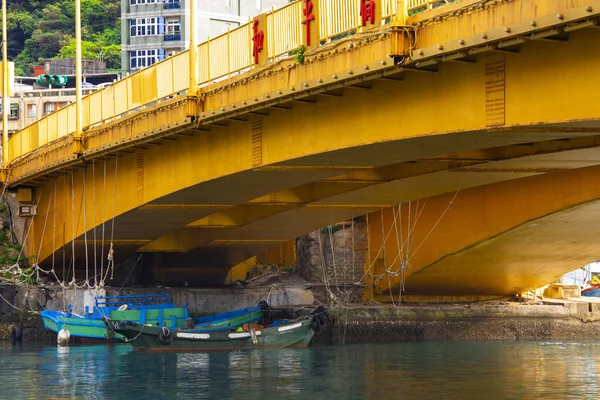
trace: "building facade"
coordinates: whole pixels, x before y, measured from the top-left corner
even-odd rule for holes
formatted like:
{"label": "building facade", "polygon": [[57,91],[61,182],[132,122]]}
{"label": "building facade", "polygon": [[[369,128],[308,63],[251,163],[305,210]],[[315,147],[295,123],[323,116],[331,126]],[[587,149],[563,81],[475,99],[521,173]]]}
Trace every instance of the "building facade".
{"label": "building facade", "polygon": [[[8,131],[10,137],[15,132],[22,129],[43,117],[56,111],[74,102],[76,98],[75,93],[75,89],[70,88],[48,89],[34,89],[30,86],[17,84],[15,87],[15,94],[10,99],[10,110],[8,118]],[[97,88],[82,88],[82,93],[84,96],[98,89]],[[2,126],[2,122],[0,118],[0,130]],[[0,103],[0,112],[3,107]]]}
{"label": "building facade", "polygon": [[[190,0],[121,0],[121,20],[122,66],[123,72],[133,72],[153,64],[172,54],[187,49],[190,43],[188,31],[190,12]],[[196,4],[196,42],[199,43],[206,40],[209,35],[213,37],[224,33],[229,29],[233,29],[248,21],[248,17],[260,14],[264,10],[289,4],[290,0],[195,0]]]}

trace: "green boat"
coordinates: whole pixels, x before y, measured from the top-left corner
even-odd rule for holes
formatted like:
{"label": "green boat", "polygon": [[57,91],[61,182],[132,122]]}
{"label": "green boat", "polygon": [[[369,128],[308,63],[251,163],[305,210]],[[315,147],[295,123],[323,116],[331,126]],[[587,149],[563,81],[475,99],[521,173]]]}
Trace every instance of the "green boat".
{"label": "green boat", "polygon": [[258,322],[262,317],[263,310],[268,309],[268,305],[262,301],[258,306],[197,318],[189,318],[187,306],[177,308],[171,301],[169,296],[165,294],[158,294],[154,295],[110,296],[96,298],[92,314],[79,315],[69,311],[65,312],[45,310],[40,314],[45,328],[57,333],[62,329],[67,329],[74,341],[87,341],[126,340],[125,336],[108,329],[102,319],[108,319],[114,321],[134,321],[146,326],[164,327],[171,330],[181,328],[207,329],[212,330],[236,328],[244,324],[252,324]]}
{"label": "green boat", "polygon": [[236,331],[227,330],[181,329],[170,330],[166,327],[158,327],[127,321],[116,321],[106,319],[107,328],[127,338],[135,349],[157,352],[177,351],[182,352],[234,349],[280,348],[293,347],[299,348],[306,347],[312,339],[317,326],[320,327],[322,317],[317,315],[312,315],[292,320],[276,321],[268,327],[253,329],[251,325],[247,332],[240,329]]}
{"label": "green boat", "polygon": [[114,339],[125,339],[120,335],[114,335],[106,330],[102,317],[107,316],[115,320],[124,320],[137,321],[144,324],[152,324],[158,326],[166,326],[172,329],[185,326],[190,324],[187,307],[177,307],[172,303],[168,294],[151,294],[147,295],[113,296],[99,296],[94,299],[94,307],[83,315],[72,312],[70,304],[67,312],[49,310],[45,310],[40,314],[45,328],[57,333],[62,329],[67,329],[74,341],[93,341],[98,340],[102,341]]}

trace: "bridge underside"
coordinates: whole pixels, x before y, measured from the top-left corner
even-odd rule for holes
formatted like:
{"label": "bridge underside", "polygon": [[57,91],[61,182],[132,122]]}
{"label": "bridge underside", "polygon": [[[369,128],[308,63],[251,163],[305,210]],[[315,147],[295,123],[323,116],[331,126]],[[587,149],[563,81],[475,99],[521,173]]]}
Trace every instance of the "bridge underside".
{"label": "bridge underside", "polygon": [[[500,262],[502,255],[471,255],[461,251],[526,222],[600,197],[596,185],[600,162],[600,114],[596,106],[600,99],[597,68],[600,63],[600,30],[586,29],[568,34],[568,42],[529,41],[511,48],[473,57],[465,63],[443,63],[434,71],[406,69],[390,76],[371,77],[358,84],[273,104],[243,115],[197,124],[189,122],[185,101],[171,104],[169,110],[108,125],[89,133],[89,147],[98,146],[104,133],[111,139],[126,130],[142,135],[136,128],[142,121],[147,132],[165,126],[165,120],[155,116],[163,112],[173,120],[184,121],[173,134],[137,142],[118,151],[86,153],[83,158],[27,183],[35,186],[38,209],[28,241],[28,250],[46,269],[64,253],[67,265],[74,256],[76,268],[91,264],[93,239],[100,240],[104,223],[104,241],[113,243],[117,264],[144,252],[150,263],[173,273],[183,270],[193,283],[221,283],[230,267],[267,249],[324,226],[406,202],[430,198],[418,224],[436,221],[456,192],[460,191],[453,206],[410,262],[412,270],[407,272],[407,291],[417,293],[439,292],[496,294],[527,290],[580,265],[581,257],[572,258],[573,262],[551,263],[546,273],[537,268],[546,260],[531,240],[531,257],[541,256],[538,261],[522,259],[519,269],[530,263],[533,271],[524,278]],[[205,94],[203,110],[226,108],[231,101],[248,95],[249,90],[240,85],[229,90]],[[398,276],[371,281],[379,293],[399,286]],[[377,49],[385,51],[385,44],[360,45],[356,63]],[[253,88],[284,80],[288,70],[253,83]],[[301,68],[316,79],[331,63],[321,69],[312,62]],[[456,204],[471,198],[458,221],[445,225],[456,213]],[[372,276],[381,275],[372,264],[367,266]],[[353,55],[343,55],[345,64],[353,61]],[[452,268],[462,271],[451,280]],[[492,242],[484,248],[500,251]],[[378,246],[373,236],[372,249]]]}
{"label": "bridge underside", "polygon": [[[176,203],[167,199],[147,204],[115,218],[111,220],[87,232],[87,265],[91,266],[96,241],[97,266],[113,242],[117,264],[143,253],[145,264],[151,266],[157,280],[171,284],[218,284],[223,282],[230,267],[248,258],[321,227],[369,213],[371,260],[364,268],[376,277],[383,262],[392,271],[401,268],[393,217],[404,219],[399,235],[408,238],[410,229],[414,229],[412,252],[402,252],[411,265],[405,272],[407,294],[501,294],[522,292],[545,284],[564,273],[596,259],[592,252],[600,250],[591,245],[588,226],[579,219],[572,221],[573,228],[567,231],[556,230],[547,238],[546,249],[557,248],[557,242],[576,243],[550,264],[536,246],[540,244],[535,229],[530,240],[521,243],[519,260],[504,251],[508,248],[491,245],[497,240],[471,247],[496,236],[509,238],[523,227],[513,228],[556,212],[552,217],[561,218],[564,209],[600,198],[597,182],[600,170],[600,136],[490,149],[472,154],[454,154],[391,166],[362,170],[298,186],[239,205],[225,204],[222,183],[206,184],[175,194]],[[285,170],[249,173],[268,177],[262,187],[282,183],[277,177],[297,184],[307,181],[307,171]],[[75,239],[74,253],[79,271],[86,265],[85,237],[81,235]],[[385,294],[400,284],[399,277],[387,277],[373,282],[377,293]],[[67,236],[66,246],[55,254],[55,264],[61,265],[64,253],[68,265],[74,250]],[[243,192],[251,192],[255,186],[245,187],[245,182],[258,182],[246,175],[232,186]],[[385,251],[381,253],[380,212],[384,217],[387,236]],[[53,229],[53,202],[49,205],[41,199],[39,205],[50,209],[46,231]],[[98,214],[113,206],[107,201],[95,205]],[[74,208],[84,205],[82,198],[75,196]],[[57,188],[61,187],[60,179],[70,181],[68,175],[57,178]],[[50,268],[51,258],[47,258],[41,265]],[[83,178],[83,171],[76,171],[73,176]],[[485,161],[492,153],[497,161]],[[108,200],[113,191],[107,183]],[[104,170],[102,161],[94,169]],[[386,208],[403,203],[403,208]],[[336,172],[327,170],[322,172],[325,176]],[[588,246],[588,251],[581,251],[580,246]],[[474,257],[472,249],[481,249]],[[101,250],[102,236],[106,246]],[[457,271],[452,280],[447,276]],[[177,228],[188,222],[187,228]],[[567,210],[569,218],[575,214]],[[536,221],[535,226],[546,226]]]}

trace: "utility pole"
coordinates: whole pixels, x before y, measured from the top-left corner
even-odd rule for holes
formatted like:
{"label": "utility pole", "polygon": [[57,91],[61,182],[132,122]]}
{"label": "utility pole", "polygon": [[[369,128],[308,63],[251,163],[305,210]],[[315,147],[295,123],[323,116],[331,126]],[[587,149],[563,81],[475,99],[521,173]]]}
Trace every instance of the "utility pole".
{"label": "utility pole", "polygon": [[83,114],[82,103],[82,60],[81,37],[81,0],[75,0],[75,25],[76,53],[75,68],[76,90],[76,127],[73,139],[74,149],[74,153],[78,154],[83,152],[83,119],[82,112]]}
{"label": "utility pole", "polygon": [[196,0],[190,0],[190,28],[189,33],[190,37],[189,60],[189,71],[190,81],[188,93],[189,96],[195,96],[197,89],[197,75],[198,71],[197,58],[197,46],[195,38],[195,28]]}
{"label": "utility pole", "polygon": [[7,52],[7,17],[6,0],[2,0],[2,56],[3,64],[2,62],[3,71],[2,94],[2,165],[6,164],[8,161],[8,115],[10,106],[10,102],[8,89],[9,83],[9,66]]}

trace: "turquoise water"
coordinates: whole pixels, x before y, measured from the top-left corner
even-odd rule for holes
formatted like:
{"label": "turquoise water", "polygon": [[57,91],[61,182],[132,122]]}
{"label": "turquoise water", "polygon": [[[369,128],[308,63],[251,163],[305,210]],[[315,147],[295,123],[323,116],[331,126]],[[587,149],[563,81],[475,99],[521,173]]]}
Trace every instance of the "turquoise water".
{"label": "turquoise water", "polygon": [[0,399],[265,399],[486,399],[600,399],[600,343],[592,341],[540,341],[536,342],[435,342],[341,345],[296,349],[241,351],[218,351],[207,353],[169,353],[157,354],[133,351],[128,344],[59,347],[39,344],[0,345]]}

